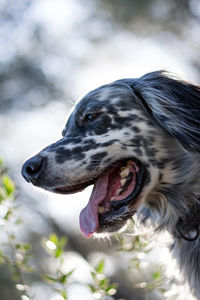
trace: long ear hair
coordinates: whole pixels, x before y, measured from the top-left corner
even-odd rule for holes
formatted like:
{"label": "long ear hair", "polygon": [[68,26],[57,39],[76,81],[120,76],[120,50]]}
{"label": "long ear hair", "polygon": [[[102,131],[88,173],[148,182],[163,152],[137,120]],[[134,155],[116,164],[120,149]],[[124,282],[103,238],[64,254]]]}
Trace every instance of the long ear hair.
{"label": "long ear hair", "polygon": [[200,87],[194,85],[190,83],[182,81],[170,75],[164,71],[157,71],[155,72],[149,73],[138,79],[130,80],[128,84],[130,85],[135,95],[138,102],[143,108],[154,123],[168,131],[168,133],[179,141],[179,142],[186,150],[191,151],[200,152]]}

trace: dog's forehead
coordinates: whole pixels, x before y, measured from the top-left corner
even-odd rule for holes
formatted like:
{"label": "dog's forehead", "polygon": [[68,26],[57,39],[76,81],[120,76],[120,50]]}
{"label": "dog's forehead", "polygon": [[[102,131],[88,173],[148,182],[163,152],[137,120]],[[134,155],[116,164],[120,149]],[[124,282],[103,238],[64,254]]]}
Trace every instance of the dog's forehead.
{"label": "dog's forehead", "polygon": [[105,108],[108,104],[109,107],[112,103],[116,105],[118,101],[132,97],[132,93],[130,89],[126,84],[115,82],[112,83],[107,85],[100,86],[100,87],[96,89],[91,91],[82,98],[77,104],[75,109],[79,111],[82,111],[86,109],[89,110],[94,107],[97,106],[102,107],[102,104]]}
{"label": "dog's forehead", "polygon": [[[136,103],[134,100],[134,95],[132,90],[124,80],[120,80],[107,85],[104,85],[96,89],[91,91],[87,94],[80,100],[77,103],[73,110],[69,116],[63,131],[63,136],[67,132],[71,134],[75,134],[76,129],[76,125],[86,114],[95,113],[101,111],[108,113],[110,115],[118,113],[119,111],[123,111],[125,116],[130,113],[130,109],[138,108]],[[108,125],[111,121],[111,116],[104,115],[104,125]],[[115,119],[115,122],[121,122],[122,120]]]}

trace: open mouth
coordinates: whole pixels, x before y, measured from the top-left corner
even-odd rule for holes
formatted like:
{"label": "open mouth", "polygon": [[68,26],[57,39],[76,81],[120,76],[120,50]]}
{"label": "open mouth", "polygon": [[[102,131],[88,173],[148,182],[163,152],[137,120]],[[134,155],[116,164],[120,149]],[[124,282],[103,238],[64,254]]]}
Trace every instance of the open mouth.
{"label": "open mouth", "polygon": [[55,192],[67,194],[70,193],[75,193],[82,190],[93,183],[94,185],[88,204],[80,213],[80,227],[82,232],[86,237],[90,237],[94,232],[113,231],[119,230],[136,211],[138,202],[141,197],[141,193],[145,183],[147,172],[145,166],[139,161],[134,158],[123,160],[115,163],[114,166],[107,168],[97,179],[68,187],[61,187],[54,190]]}

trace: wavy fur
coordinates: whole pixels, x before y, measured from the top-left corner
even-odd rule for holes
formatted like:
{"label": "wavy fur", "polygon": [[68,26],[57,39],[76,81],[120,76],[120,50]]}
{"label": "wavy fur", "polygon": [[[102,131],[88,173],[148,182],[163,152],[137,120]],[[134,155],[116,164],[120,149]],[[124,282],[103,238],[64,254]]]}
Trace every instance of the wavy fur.
{"label": "wavy fur", "polygon": [[[167,229],[174,237],[174,242],[171,248],[174,256],[178,262],[182,273],[184,274],[185,282],[188,282],[193,295],[200,300],[200,238],[193,242],[185,241],[184,239],[176,237],[177,223],[179,218],[185,219],[190,213],[190,207],[196,203],[199,204],[200,188],[200,110],[200,88],[192,84],[175,79],[165,72],[160,71],[145,75],[139,81],[133,80],[130,84],[134,92],[137,96],[138,103],[143,107],[145,111],[156,126],[160,127],[167,132],[179,142],[182,147],[173,147],[168,149],[171,167],[175,176],[174,182],[166,184],[162,184],[153,191],[149,196],[147,200],[147,208],[145,207],[140,211],[143,223],[149,218],[152,222],[157,230]],[[200,215],[199,217],[199,225],[200,223]]]}

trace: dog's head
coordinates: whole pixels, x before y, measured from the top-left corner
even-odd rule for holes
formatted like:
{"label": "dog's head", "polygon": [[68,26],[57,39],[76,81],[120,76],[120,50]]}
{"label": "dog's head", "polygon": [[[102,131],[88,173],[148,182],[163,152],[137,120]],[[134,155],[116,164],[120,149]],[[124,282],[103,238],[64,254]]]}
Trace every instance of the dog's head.
{"label": "dog's head", "polygon": [[191,179],[195,175],[191,167],[193,163],[193,153],[199,152],[200,126],[200,91],[198,87],[169,77],[164,72],[154,72],[137,79],[123,79],[101,87],[90,92],[78,102],[70,116],[63,132],[63,138],[45,148],[35,156],[25,162],[22,169],[22,173],[26,180],[37,186],[53,192],[66,194],[80,191],[90,185],[95,184],[88,204],[82,211],[80,215],[80,223],[82,231],[87,237],[95,232],[114,231],[122,227],[126,222],[138,209],[144,206],[160,215],[168,213],[170,205],[174,208],[181,206],[184,211],[185,203],[181,203],[181,199],[177,199],[178,203],[170,203],[166,205],[167,194],[171,192],[172,187],[176,186],[178,192],[181,185],[184,192]]}

